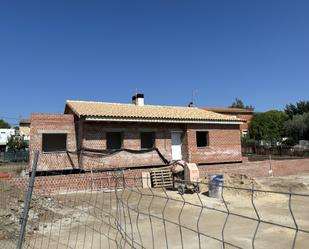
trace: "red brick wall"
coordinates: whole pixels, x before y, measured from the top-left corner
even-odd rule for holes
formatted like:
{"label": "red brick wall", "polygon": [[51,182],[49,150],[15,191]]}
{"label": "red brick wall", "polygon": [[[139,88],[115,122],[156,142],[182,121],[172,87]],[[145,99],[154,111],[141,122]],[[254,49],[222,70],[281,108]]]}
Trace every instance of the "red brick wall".
{"label": "red brick wall", "polygon": [[246,122],[240,125],[240,130],[242,131],[244,129],[249,129],[249,125],[253,117],[253,114],[240,114],[236,116],[241,119],[246,120]]}
{"label": "red brick wall", "polygon": [[[204,177],[208,174],[222,174],[226,173],[233,174],[243,174],[254,177],[266,177],[270,176],[269,173],[270,166],[269,161],[265,161],[253,162],[239,163],[231,164],[211,165],[207,165],[199,166],[201,176]],[[293,160],[272,160],[271,163],[273,172],[273,176],[283,176],[294,175],[304,173],[309,173],[309,159],[297,159]]]}
{"label": "red brick wall", "polygon": [[[135,169],[133,170],[128,170],[124,171],[123,175],[119,173],[121,172],[115,173],[110,172],[77,174],[46,176],[36,176],[35,178],[34,193],[39,194],[46,194],[76,191],[94,190],[107,188],[108,189],[112,189],[116,187],[116,186],[121,187],[142,187],[142,172],[149,172],[151,169]],[[26,190],[28,186],[29,178],[8,177],[0,179],[7,182],[11,185],[19,188],[23,190]]]}
{"label": "red brick wall", "polygon": [[242,133],[243,128],[244,129],[248,129],[249,127],[249,125],[253,117],[253,112],[249,113],[244,112],[240,112],[234,111],[235,112],[225,111],[221,110],[220,112],[219,110],[214,112],[220,113],[226,115],[232,116],[236,116],[236,117],[246,121],[245,123],[241,124],[239,128]]}
{"label": "red brick wall", "polygon": [[[112,176],[114,173],[103,172],[101,173],[93,173],[64,175],[46,176],[36,176],[35,185],[34,189],[35,193],[46,194],[80,190],[81,191],[86,190],[108,188],[114,188],[116,183]],[[254,177],[269,177],[269,161],[262,161],[260,162],[252,162],[231,164],[213,165],[202,165],[198,166],[200,171],[200,177],[203,178],[210,174],[222,174],[226,173],[233,174],[243,174]],[[309,173],[309,159],[299,159],[295,160],[272,160],[273,176],[284,176],[301,174],[305,173]],[[142,172],[149,172],[153,169],[133,169],[124,171],[124,177],[127,187],[132,187],[141,186],[141,180]],[[29,178],[15,178],[11,175],[3,175],[0,179],[1,181],[5,181],[12,185],[24,190],[27,189]],[[119,177],[118,186],[122,186],[122,179]]]}
{"label": "red brick wall", "polygon": [[[83,137],[82,143],[84,148],[99,149],[103,150],[106,149],[106,132],[113,131],[123,132],[123,148],[135,150],[141,150],[140,137],[140,133],[144,131],[151,131],[155,132],[156,139],[155,140],[155,147],[159,149],[160,153],[168,160],[171,160],[171,136],[170,131],[173,129],[182,129],[182,127],[178,125],[168,124],[156,124],[134,123],[113,123],[91,122],[84,122]],[[136,154],[124,151],[122,151],[113,155],[109,155],[104,157],[98,157],[96,158],[85,155],[82,156],[81,164],[83,169],[98,169],[116,167],[128,167],[161,165],[165,164],[156,151]]]}
{"label": "red brick wall", "polygon": [[[141,153],[134,153],[123,151],[110,155],[103,156],[98,154],[96,155],[88,153],[81,155],[79,161],[76,154],[56,153],[42,153],[42,134],[58,131],[67,133],[67,148],[70,152],[83,148],[106,150],[106,132],[113,131],[119,131],[123,133],[123,148],[137,150],[141,150],[140,139],[140,133],[146,131],[154,131],[156,136],[155,143],[155,147],[159,149],[160,153],[168,160],[172,160],[171,141],[171,131],[176,130],[183,130],[183,143],[182,147],[183,159],[191,162],[200,163],[230,162],[241,161],[241,153],[239,129],[239,125],[196,125],[174,124],[131,123],[101,122],[88,122],[74,118],[71,114],[62,115],[34,114],[31,120],[30,158],[32,159],[34,150],[38,149],[40,152],[38,167],[38,171],[47,170],[59,170],[64,169],[79,168],[87,170],[145,166],[157,166],[165,164],[156,151]],[[209,131],[209,146],[206,148],[197,148],[196,143],[196,131],[200,129]],[[78,136],[75,135],[77,130]]]}
{"label": "red brick wall", "polygon": [[[187,139],[188,153],[188,161],[193,162],[198,164],[207,163],[234,162],[242,161],[241,148],[241,143],[240,136],[239,125],[188,125],[187,135]],[[196,131],[199,130],[208,131],[209,135],[209,145],[205,148],[198,148],[196,145]]]}
{"label": "red brick wall", "polygon": [[[76,155],[71,155],[69,156],[65,153],[44,153],[42,150],[42,134],[55,132],[62,133],[67,133],[67,150],[72,151],[76,151],[76,139],[75,132],[74,119],[73,115],[53,114],[33,114],[31,117],[31,126],[30,135],[31,137],[29,149],[30,149],[30,167],[33,157],[34,151],[37,150],[39,151],[38,171],[45,170],[72,169],[75,164],[75,168],[78,164]],[[72,166],[71,159],[73,163]]]}

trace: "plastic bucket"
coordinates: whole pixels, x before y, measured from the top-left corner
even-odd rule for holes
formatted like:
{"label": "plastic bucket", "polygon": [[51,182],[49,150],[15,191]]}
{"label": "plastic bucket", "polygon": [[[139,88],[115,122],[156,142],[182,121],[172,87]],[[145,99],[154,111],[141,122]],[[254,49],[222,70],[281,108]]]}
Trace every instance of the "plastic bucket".
{"label": "plastic bucket", "polygon": [[223,175],[209,175],[209,197],[218,198],[222,199],[222,188],[224,180]]}

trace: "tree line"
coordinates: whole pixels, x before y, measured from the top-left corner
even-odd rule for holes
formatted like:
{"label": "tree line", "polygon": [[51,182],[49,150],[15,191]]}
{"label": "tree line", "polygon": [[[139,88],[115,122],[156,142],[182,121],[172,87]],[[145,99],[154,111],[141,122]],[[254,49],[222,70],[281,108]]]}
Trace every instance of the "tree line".
{"label": "tree line", "polygon": [[[309,140],[309,101],[300,101],[295,104],[287,104],[283,111],[277,110],[272,110],[265,112],[256,112],[253,114],[253,118],[249,125],[249,137],[244,138],[245,142],[260,141],[262,140],[272,144],[283,143],[289,145],[293,145],[297,144],[299,140]],[[16,150],[24,149],[27,144],[19,138],[12,136],[8,144],[11,149]],[[245,105],[241,99],[236,98],[230,107],[235,108],[240,108],[254,110],[253,105]],[[0,128],[10,128],[10,124],[1,119],[0,118]]]}
{"label": "tree line", "polygon": [[299,140],[309,140],[309,101],[300,101],[295,104],[286,104],[284,111],[274,110],[263,112],[258,112],[254,113],[253,118],[249,126],[249,138],[256,140],[263,140],[273,144],[282,143],[288,145],[293,145],[297,144]]}

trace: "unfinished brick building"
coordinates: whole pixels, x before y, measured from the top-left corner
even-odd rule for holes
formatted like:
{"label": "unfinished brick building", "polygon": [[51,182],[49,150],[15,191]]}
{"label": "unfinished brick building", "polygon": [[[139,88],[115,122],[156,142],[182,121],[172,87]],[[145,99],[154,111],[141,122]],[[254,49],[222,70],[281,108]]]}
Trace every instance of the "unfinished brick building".
{"label": "unfinished brick building", "polygon": [[78,169],[87,171],[94,170],[108,170],[117,168],[126,169],[137,169],[154,167],[166,165],[171,161],[181,159],[199,164],[234,162],[242,162],[239,125],[243,122],[238,118],[192,107],[181,107],[144,105],[144,97],[141,93],[132,98],[133,104],[124,104],[81,101],[66,101],[64,114],[33,114],[31,118],[31,130],[30,153],[32,159],[34,150],[39,150],[40,154],[38,165],[38,171],[49,171]]}
{"label": "unfinished brick building", "polygon": [[234,116],[243,120],[245,122],[244,123],[240,125],[240,131],[242,136],[246,136],[249,135],[249,125],[253,117],[254,110],[253,109],[237,108],[232,108],[230,107],[226,108],[206,107],[207,108],[202,108],[202,109],[226,115]]}

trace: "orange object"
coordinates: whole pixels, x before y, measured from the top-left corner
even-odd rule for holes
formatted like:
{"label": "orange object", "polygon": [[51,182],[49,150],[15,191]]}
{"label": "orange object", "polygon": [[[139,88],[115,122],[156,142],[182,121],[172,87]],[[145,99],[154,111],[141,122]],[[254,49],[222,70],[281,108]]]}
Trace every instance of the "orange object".
{"label": "orange object", "polygon": [[194,163],[186,163],[184,168],[185,170],[184,174],[184,178],[185,182],[199,182],[199,170],[196,164]]}

